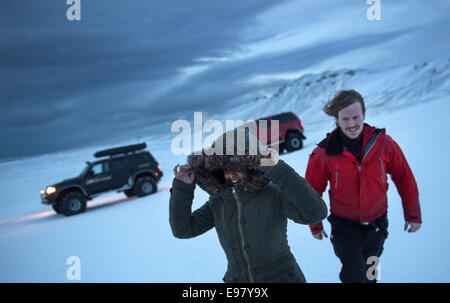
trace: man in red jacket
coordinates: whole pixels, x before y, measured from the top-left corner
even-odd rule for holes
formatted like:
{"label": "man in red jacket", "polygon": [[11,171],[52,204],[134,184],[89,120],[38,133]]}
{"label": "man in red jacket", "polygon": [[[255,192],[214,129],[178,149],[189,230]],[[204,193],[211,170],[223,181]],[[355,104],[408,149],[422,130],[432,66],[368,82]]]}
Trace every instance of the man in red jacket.
{"label": "man in red jacket", "polygon": [[[387,205],[388,173],[395,184],[402,199],[405,222],[404,231],[416,232],[422,224],[417,185],[412,172],[399,146],[383,129],[378,129],[364,123],[365,115],[365,105],[362,96],[354,90],[345,90],[337,93],[334,98],[325,105],[324,110],[326,114],[335,118],[337,128],[322,141],[310,156],[306,173],[306,180],[321,196],[325,190],[329,181],[330,213],[328,220],[331,224],[331,240],[335,253],[343,264],[339,277],[342,282],[377,282],[370,269],[376,260],[381,256],[385,239],[388,235]],[[327,235],[323,228],[322,222],[310,226],[314,238],[321,240]]]}

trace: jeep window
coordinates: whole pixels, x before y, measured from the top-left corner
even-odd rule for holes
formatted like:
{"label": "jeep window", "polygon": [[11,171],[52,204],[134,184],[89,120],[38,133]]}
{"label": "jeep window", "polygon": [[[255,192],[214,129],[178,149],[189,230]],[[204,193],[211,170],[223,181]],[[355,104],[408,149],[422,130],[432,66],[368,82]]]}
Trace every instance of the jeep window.
{"label": "jeep window", "polygon": [[279,120],[279,124],[285,123],[290,121],[295,120],[295,118],[292,114],[286,113],[287,114],[282,114],[274,116],[273,116],[272,120]]}
{"label": "jeep window", "polygon": [[153,160],[150,154],[148,153],[143,153],[144,157],[144,159],[148,160],[149,161]]}
{"label": "jeep window", "polygon": [[97,175],[102,173],[103,171],[103,165],[101,164],[97,164],[93,166],[91,170],[93,175]]}
{"label": "jeep window", "polygon": [[116,159],[112,161],[111,162],[112,170],[115,171],[120,171],[124,169],[125,167],[124,163],[124,159]]}
{"label": "jeep window", "polygon": [[109,173],[110,169],[109,167],[109,163],[107,162],[102,162],[104,163],[99,163],[94,165],[91,170],[93,174],[94,175],[98,175],[106,173]]}
{"label": "jeep window", "polygon": [[258,128],[261,122],[262,121],[264,121],[262,120],[266,121],[266,125],[268,129],[269,128],[271,127],[271,120],[264,119],[256,121],[258,122]]}
{"label": "jeep window", "polygon": [[141,162],[145,161],[145,157],[143,153],[138,153],[140,154],[136,154],[135,159],[140,162]]}
{"label": "jeep window", "polygon": [[149,162],[153,163],[154,162],[153,158],[149,153],[145,152],[146,153],[139,153],[135,155],[135,158],[134,158],[137,163],[145,163]]}
{"label": "jeep window", "polygon": [[124,158],[123,157],[122,162],[125,167],[129,167],[131,164],[132,166],[132,164],[129,158]]}

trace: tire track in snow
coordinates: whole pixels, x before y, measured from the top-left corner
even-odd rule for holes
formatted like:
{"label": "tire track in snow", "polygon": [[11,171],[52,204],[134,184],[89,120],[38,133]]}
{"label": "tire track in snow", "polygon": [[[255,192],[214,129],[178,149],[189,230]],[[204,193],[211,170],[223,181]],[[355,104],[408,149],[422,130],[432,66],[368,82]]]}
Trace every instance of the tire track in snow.
{"label": "tire track in snow", "polygon": [[[60,218],[62,219],[66,216],[58,214],[52,209],[46,211],[38,212],[23,216],[15,218],[11,218],[0,221],[0,230],[18,226],[18,225],[36,222],[48,218]],[[87,203],[87,211],[113,205],[130,201],[138,199],[136,197],[127,197],[122,193],[118,193],[118,194],[101,198],[101,197],[95,199]],[[158,186],[157,192],[160,192],[168,190],[172,187],[170,183],[166,183]]]}

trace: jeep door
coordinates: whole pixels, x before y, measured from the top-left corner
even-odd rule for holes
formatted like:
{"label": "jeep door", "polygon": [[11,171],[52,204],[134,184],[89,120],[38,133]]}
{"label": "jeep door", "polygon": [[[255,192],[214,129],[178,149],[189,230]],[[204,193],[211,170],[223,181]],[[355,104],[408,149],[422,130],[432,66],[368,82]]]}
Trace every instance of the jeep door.
{"label": "jeep door", "polygon": [[128,183],[130,174],[131,174],[131,170],[130,166],[129,159],[122,158],[118,158],[116,159],[112,159],[111,161],[111,165],[113,173],[113,177],[112,182],[113,188],[119,188],[123,186]]}
{"label": "jeep door", "polygon": [[101,163],[94,164],[88,173],[86,179],[86,185],[89,194],[94,194],[105,191],[111,189],[112,174],[111,171],[110,166],[108,162],[99,162]]}
{"label": "jeep door", "polygon": [[[272,121],[270,118],[267,118],[263,119],[257,120],[257,137],[260,142],[264,145],[268,145],[272,143],[271,133]],[[277,138],[275,138],[275,142],[278,142]],[[261,122],[261,121],[265,121],[266,122]]]}
{"label": "jeep door", "polygon": [[279,136],[276,140],[272,140],[274,141],[274,143],[278,141],[284,142],[286,138],[285,139],[285,135],[288,129],[290,129],[292,125],[292,123],[288,123],[294,119],[290,114],[280,114],[273,117],[273,120],[278,120],[279,122]]}

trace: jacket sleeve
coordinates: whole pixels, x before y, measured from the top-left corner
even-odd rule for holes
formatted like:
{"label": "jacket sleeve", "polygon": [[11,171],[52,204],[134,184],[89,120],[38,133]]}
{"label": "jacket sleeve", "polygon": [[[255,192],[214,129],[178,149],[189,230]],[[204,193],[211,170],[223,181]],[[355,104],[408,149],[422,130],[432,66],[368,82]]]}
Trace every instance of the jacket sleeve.
{"label": "jacket sleeve", "polygon": [[402,151],[398,144],[391,138],[387,136],[391,142],[389,152],[389,161],[387,164],[387,171],[391,176],[392,180],[394,183],[402,200],[402,204],[404,213],[404,220],[411,222],[422,223],[418,189],[414,176]]}
{"label": "jacket sleeve", "polygon": [[279,186],[281,190],[281,204],[285,214],[287,217],[297,223],[306,224],[311,224],[322,221],[327,215],[327,208],[325,203],[317,193],[306,181],[306,180],[296,173],[295,170],[282,160],[280,159],[277,165],[267,168],[265,175],[268,179]]}
{"label": "jacket sleeve", "polygon": [[169,221],[173,235],[178,238],[192,238],[204,233],[214,227],[214,219],[210,208],[209,201],[192,213],[192,205],[194,194],[195,184],[189,184],[174,178],[171,190],[169,209]]}
{"label": "jacket sleeve", "polygon": [[[326,189],[328,181],[328,176],[325,164],[321,156],[320,155],[320,151],[317,147],[310,156],[309,159],[306,172],[305,177],[307,181],[315,190],[322,198],[324,192]],[[322,222],[317,222],[319,223],[309,225],[313,236],[319,233],[323,230],[323,226]]]}

